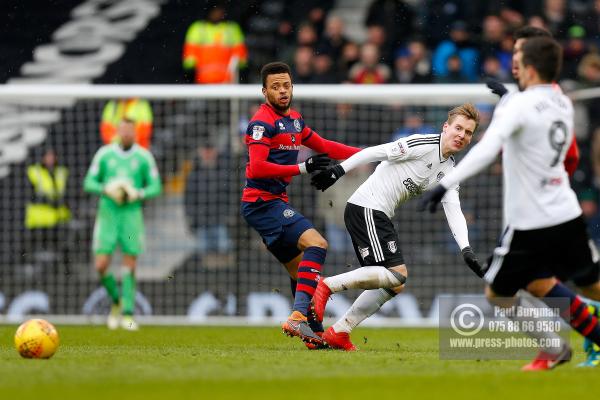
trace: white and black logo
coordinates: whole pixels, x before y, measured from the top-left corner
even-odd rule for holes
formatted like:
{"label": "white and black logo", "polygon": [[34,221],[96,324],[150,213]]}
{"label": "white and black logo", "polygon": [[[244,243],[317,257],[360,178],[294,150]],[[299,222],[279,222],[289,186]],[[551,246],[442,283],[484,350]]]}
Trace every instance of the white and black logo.
{"label": "white and black logo", "polygon": [[390,252],[395,254],[397,251],[397,246],[395,241],[388,241],[387,244],[388,248]]}
{"label": "white and black logo", "polygon": [[296,142],[295,134],[294,136],[292,133],[291,138],[292,145],[293,144],[297,143]]}
{"label": "white and black logo", "polygon": [[359,252],[363,260],[368,256],[369,256],[370,252],[369,251],[369,247],[363,248],[359,247]]}
{"label": "white and black logo", "polygon": [[285,129],[285,125],[280,121],[278,122],[279,128],[280,130],[284,131]]}
{"label": "white and black logo", "polygon": [[436,178],[436,179],[438,182],[442,179],[444,178],[445,174],[443,172],[439,172]]}
{"label": "white and black logo", "polygon": [[301,120],[295,119],[293,123],[294,124],[294,128],[295,128],[297,132],[301,132],[302,129],[300,121]]}
{"label": "white and black logo", "polygon": [[291,209],[285,209],[283,212],[283,216],[286,218],[290,218],[294,216],[295,215],[295,211]]}
{"label": "white and black logo", "polygon": [[430,169],[432,168],[432,163],[428,163],[430,164],[427,164],[427,168]]}
{"label": "white and black logo", "polygon": [[257,125],[253,127],[252,132],[252,138],[255,140],[260,140],[263,136],[264,130],[266,129],[262,126]]}

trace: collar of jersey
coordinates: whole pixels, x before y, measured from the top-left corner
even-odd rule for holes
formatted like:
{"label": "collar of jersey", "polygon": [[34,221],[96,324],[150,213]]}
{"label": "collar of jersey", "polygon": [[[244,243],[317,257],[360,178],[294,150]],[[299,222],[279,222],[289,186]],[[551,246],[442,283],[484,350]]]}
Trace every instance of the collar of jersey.
{"label": "collar of jersey", "polygon": [[539,89],[550,89],[554,90],[554,85],[551,83],[547,83],[545,84],[537,84],[529,87],[524,91]]}
{"label": "collar of jersey", "polygon": [[438,152],[440,164],[445,162],[449,159],[452,157],[450,155],[448,158],[444,159],[441,151],[442,145],[441,147],[442,141],[443,134],[442,136],[442,131],[439,135],[440,139],[438,143]]}
{"label": "collar of jersey", "polygon": [[119,156],[123,157],[127,157],[131,156],[134,152],[138,145],[135,143],[133,144],[129,150],[124,150],[123,148],[119,147],[121,146],[117,143],[114,144],[116,151],[116,152]]}

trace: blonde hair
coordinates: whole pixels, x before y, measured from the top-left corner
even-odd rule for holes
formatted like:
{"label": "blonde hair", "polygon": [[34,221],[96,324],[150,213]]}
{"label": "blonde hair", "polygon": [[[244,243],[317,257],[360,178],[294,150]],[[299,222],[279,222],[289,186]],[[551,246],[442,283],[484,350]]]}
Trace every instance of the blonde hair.
{"label": "blonde hair", "polygon": [[476,125],[474,131],[476,130],[478,126],[480,121],[480,117],[479,112],[476,108],[472,103],[465,103],[452,109],[448,113],[448,117],[447,121],[450,125],[456,117],[460,115],[468,119],[475,121]]}

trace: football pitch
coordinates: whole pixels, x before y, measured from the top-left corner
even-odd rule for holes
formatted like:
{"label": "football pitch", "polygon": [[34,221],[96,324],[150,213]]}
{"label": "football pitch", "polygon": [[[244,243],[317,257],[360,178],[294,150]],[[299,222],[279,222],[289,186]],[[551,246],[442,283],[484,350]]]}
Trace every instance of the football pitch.
{"label": "football pitch", "polygon": [[57,326],[62,344],[51,360],[23,360],[13,348],[13,335],[17,326],[0,326],[0,399],[181,399],[339,399],[416,398],[464,399],[483,396],[487,399],[505,398],[551,398],[589,396],[597,386],[599,370],[575,368],[582,359],[581,341],[574,337],[575,357],[571,362],[550,372],[522,373],[519,369],[524,361],[459,361],[439,360],[437,329],[357,329],[352,336],[360,351],[351,353],[329,350],[308,352],[299,340],[287,338],[275,327],[143,327],[139,332],[109,331],[105,327],[83,326]]}

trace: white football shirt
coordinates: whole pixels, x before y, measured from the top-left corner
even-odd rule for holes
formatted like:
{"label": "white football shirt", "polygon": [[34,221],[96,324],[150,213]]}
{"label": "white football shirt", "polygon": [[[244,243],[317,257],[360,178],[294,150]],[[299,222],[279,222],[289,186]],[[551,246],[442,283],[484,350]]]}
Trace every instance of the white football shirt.
{"label": "white football shirt", "polygon": [[505,220],[509,227],[519,230],[528,230],[549,227],[574,219],[582,213],[575,194],[570,186],[568,175],[562,164],[573,137],[573,107],[569,98],[554,89],[549,85],[534,85],[523,91],[504,96],[496,108],[492,121],[483,138],[466,156],[452,173],[448,174],[441,182],[445,187],[450,188],[458,182],[476,174],[492,162],[502,148],[504,186],[504,210]]}
{"label": "white football shirt", "polygon": [[[416,197],[426,190],[434,186],[447,174],[454,168],[455,161],[453,157],[444,159],[441,153],[440,134],[425,135],[415,134],[389,143],[363,150],[358,155],[365,151],[378,152],[382,161],[371,176],[362,184],[348,200],[348,202],[367,208],[382,211],[391,219],[394,215],[396,207],[412,198]],[[444,201],[458,202],[458,184],[456,184],[445,195]],[[354,165],[347,164],[354,159],[350,158],[341,164],[345,170],[353,169]]]}

